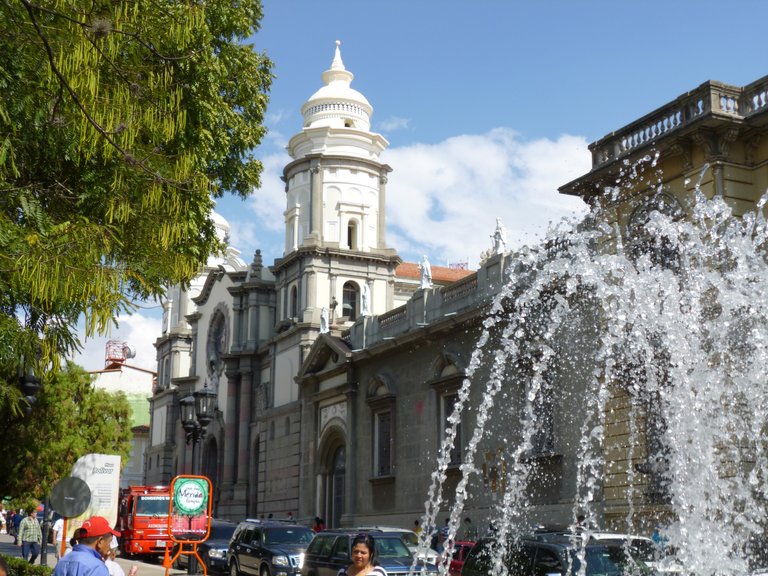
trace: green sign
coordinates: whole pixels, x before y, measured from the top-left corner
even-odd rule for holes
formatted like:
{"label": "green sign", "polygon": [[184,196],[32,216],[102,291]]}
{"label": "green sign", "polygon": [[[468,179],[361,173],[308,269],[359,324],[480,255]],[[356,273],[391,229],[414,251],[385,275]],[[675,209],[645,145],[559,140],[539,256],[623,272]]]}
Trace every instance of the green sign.
{"label": "green sign", "polygon": [[180,515],[187,516],[198,516],[206,513],[209,495],[208,490],[208,483],[200,479],[193,478],[191,479],[181,479],[176,481],[174,485],[173,504]]}

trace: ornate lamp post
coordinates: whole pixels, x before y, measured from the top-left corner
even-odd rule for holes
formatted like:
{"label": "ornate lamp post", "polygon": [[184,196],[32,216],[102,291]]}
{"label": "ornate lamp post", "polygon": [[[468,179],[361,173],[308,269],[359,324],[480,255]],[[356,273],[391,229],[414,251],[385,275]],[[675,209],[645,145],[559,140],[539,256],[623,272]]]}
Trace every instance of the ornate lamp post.
{"label": "ornate lamp post", "polygon": [[216,393],[207,387],[207,381],[201,390],[196,391],[191,395],[185,397],[180,400],[181,416],[182,425],[186,433],[186,444],[192,443],[192,474],[199,474],[197,447],[205,437],[207,427],[213,419],[216,408]]}
{"label": "ornate lamp post", "polygon": [[[28,416],[32,413],[32,407],[37,400],[37,395],[41,389],[42,383],[41,379],[35,375],[34,366],[22,355],[17,371],[18,380],[18,384],[26,402],[24,409],[25,414]],[[47,558],[47,545],[48,535],[51,525],[51,509],[47,495],[44,502],[42,532],[43,540],[40,555],[40,563],[43,567],[48,565]]]}
{"label": "ornate lamp post", "polygon": [[36,400],[36,396],[41,387],[41,379],[35,376],[33,367],[28,365],[25,366],[23,356],[22,361],[17,371],[19,385],[20,389],[24,395],[27,405],[24,409],[28,416],[31,412],[32,406]]}
{"label": "ornate lamp post", "polygon": [[[186,433],[186,444],[192,443],[192,461],[191,474],[199,474],[198,452],[197,447],[205,437],[207,427],[215,416],[217,393],[209,388],[206,381],[202,389],[196,391],[192,394],[181,399],[180,404],[182,425]],[[188,574],[196,574],[196,561],[191,554],[188,558]]]}

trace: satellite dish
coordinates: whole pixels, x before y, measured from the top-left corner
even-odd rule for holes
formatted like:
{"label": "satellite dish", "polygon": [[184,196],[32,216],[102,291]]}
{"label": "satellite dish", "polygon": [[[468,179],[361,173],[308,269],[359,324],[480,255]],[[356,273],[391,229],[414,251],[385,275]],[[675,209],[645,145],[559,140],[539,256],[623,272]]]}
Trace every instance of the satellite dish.
{"label": "satellite dish", "polygon": [[60,480],[53,486],[50,497],[51,507],[66,518],[70,518],[78,516],[84,512],[90,504],[91,500],[91,491],[87,483],[81,479],[76,477],[68,477]]}
{"label": "satellite dish", "polygon": [[125,359],[128,359],[135,358],[136,354],[136,348],[131,345],[125,344],[123,347],[123,355]]}

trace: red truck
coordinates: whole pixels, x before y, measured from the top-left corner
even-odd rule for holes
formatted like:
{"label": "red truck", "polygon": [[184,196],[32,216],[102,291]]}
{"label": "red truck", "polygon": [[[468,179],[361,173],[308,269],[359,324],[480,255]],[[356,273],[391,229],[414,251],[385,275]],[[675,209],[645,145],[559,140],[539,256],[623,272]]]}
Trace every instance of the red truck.
{"label": "red truck", "polygon": [[168,531],[168,516],[170,496],[169,486],[130,486],[121,490],[119,502],[117,530],[121,532],[121,551],[125,556],[136,555],[143,555],[162,556],[165,552],[166,547],[170,542],[170,537]]}

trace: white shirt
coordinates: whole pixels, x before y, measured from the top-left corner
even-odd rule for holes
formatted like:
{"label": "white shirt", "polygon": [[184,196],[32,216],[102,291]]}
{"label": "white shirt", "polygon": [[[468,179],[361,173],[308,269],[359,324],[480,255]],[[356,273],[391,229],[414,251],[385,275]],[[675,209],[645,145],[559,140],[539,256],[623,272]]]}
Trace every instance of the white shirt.
{"label": "white shirt", "polygon": [[105,564],[109,572],[110,576],[125,576],[124,570],[122,568],[116,561],[109,559],[105,560]]}
{"label": "white shirt", "polygon": [[56,542],[60,544],[63,540],[63,526],[64,522],[63,518],[58,518],[55,522],[52,528],[56,535]]}

